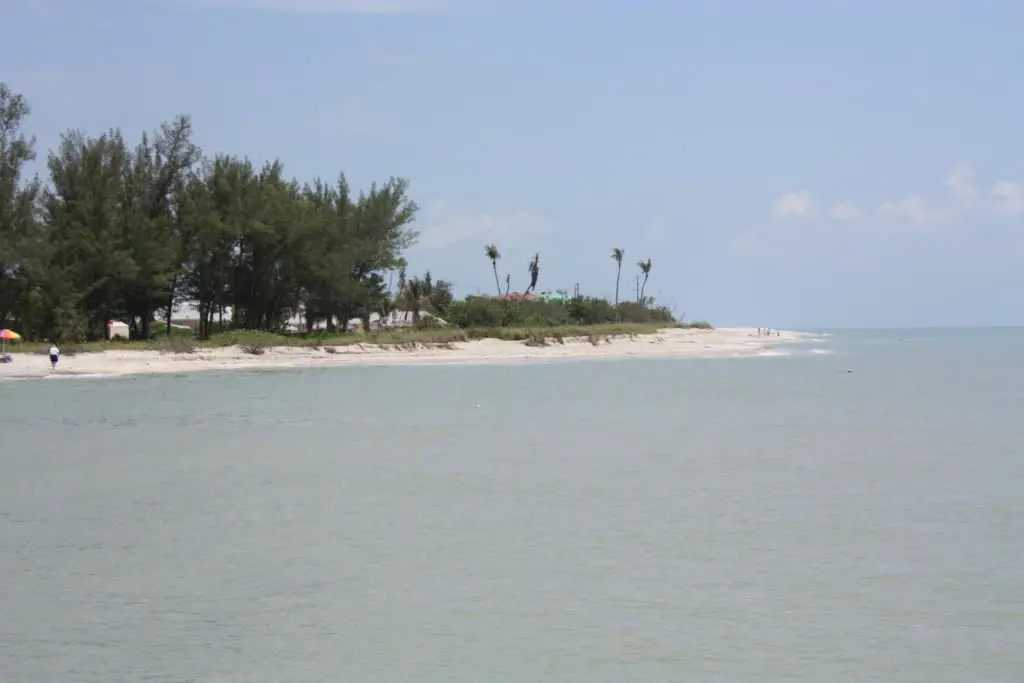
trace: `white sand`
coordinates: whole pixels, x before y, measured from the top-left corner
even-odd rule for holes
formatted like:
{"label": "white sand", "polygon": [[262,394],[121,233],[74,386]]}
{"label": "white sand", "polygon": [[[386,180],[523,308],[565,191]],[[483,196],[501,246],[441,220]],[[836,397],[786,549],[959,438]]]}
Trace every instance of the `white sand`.
{"label": "white sand", "polygon": [[276,347],[258,355],[247,354],[237,347],[202,349],[189,355],[147,350],[113,350],[62,357],[55,373],[51,371],[47,355],[12,353],[15,362],[0,365],[0,379],[19,379],[193,372],[215,370],[374,365],[408,365],[470,363],[508,363],[595,359],[736,357],[780,355],[772,346],[804,341],[813,336],[805,333],[783,331],[780,336],[758,337],[756,328],[725,328],[713,330],[666,329],[656,334],[628,337],[614,337],[595,345],[585,338],[564,340],[564,345],[552,340],[548,346],[533,347],[521,342],[487,339],[453,344],[451,348],[420,348],[409,350],[357,344],[335,347],[335,353],[299,347]]}

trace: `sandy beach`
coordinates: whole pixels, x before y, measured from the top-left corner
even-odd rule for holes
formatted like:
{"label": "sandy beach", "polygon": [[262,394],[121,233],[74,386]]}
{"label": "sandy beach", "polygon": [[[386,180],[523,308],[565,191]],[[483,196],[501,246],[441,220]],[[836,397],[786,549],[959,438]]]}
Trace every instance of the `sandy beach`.
{"label": "sandy beach", "polygon": [[111,350],[62,357],[57,371],[51,371],[47,357],[39,354],[12,353],[15,362],[0,365],[0,380],[172,373],[241,369],[265,369],[338,366],[510,363],[567,360],[644,358],[690,358],[768,356],[775,355],[777,345],[803,342],[814,336],[807,333],[783,331],[770,337],[758,336],[756,328],[724,328],[711,330],[689,329],[667,329],[651,335],[608,337],[596,345],[586,338],[566,339],[561,343],[552,340],[548,346],[529,346],[522,342],[487,339],[451,344],[448,348],[419,346],[415,349],[356,344],[333,347],[331,351],[299,347],[274,347],[259,355],[248,354],[238,347],[199,349],[196,353],[180,354],[150,350]]}

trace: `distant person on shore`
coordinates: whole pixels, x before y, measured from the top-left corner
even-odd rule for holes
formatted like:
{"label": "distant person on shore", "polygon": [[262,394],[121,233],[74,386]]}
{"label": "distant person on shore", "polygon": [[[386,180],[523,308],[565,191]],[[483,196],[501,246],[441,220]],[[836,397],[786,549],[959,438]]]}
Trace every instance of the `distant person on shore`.
{"label": "distant person on shore", "polygon": [[59,360],[60,352],[58,348],[55,344],[51,343],[49,350],[49,357],[51,364],[51,369],[55,370]]}

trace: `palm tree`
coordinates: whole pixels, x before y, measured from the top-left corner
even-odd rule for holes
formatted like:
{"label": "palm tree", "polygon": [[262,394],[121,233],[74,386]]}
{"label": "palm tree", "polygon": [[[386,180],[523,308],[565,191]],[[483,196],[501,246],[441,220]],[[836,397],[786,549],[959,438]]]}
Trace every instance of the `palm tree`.
{"label": "palm tree", "polygon": [[[407,262],[404,257],[400,257],[396,262],[398,277],[397,288],[395,292],[394,300],[390,302],[390,307],[393,308],[401,304],[401,299],[405,292],[405,287],[407,279]],[[391,283],[389,283],[388,296],[391,297]],[[392,278],[394,275],[395,270],[392,270]]]}
{"label": "palm tree", "polygon": [[411,314],[413,326],[419,323],[421,310],[426,296],[424,282],[419,277],[414,277],[406,281],[403,293],[405,304]]}
{"label": "palm tree", "polygon": [[526,291],[526,293],[530,293],[534,291],[539,277],[539,254],[535,253],[535,254],[529,265],[528,271],[531,277],[531,281],[529,286]]}
{"label": "palm tree", "polygon": [[485,246],[485,252],[486,256],[492,263],[498,294],[500,297],[501,293],[500,281],[498,277],[496,263],[501,256],[499,251],[495,244],[489,244]]}
{"label": "palm tree", "polygon": [[615,293],[615,305],[617,309],[619,298],[619,289],[622,263],[624,256],[624,250],[620,248],[614,248],[611,257],[617,264],[617,273]]}
{"label": "palm tree", "polygon": [[640,290],[640,299],[638,303],[644,303],[645,300],[644,295],[644,291],[651,269],[652,262],[650,258],[645,261],[639,261],[637,264],[641,271],[643,278]]}

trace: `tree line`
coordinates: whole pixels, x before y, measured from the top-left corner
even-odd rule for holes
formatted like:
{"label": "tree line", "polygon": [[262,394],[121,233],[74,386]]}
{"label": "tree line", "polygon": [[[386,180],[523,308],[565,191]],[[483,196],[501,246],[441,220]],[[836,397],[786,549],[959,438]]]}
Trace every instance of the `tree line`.
{"label": "tree line", "polygon": [[22,130],[31,109],[25,98],[0,83],[0,321],[15,321],[28,338],[80,339],[101,337],[109,319],[124,319],[141,338],[149,338],[152,319],[170,321],[175,307],[186,301],[195,304],[200,314],[199,333],[205,337],[218,327],[274,331],[299,310],[310,329],[320,321],[332,328],[340,321],[382,310],[390,296],[384,274],[397,266],[402,253],[417,237],[411,226],[417,211],[404,179],[394,178],[356,194],[341,174],[334,183],[303,183],[287,178],[279,160],[258,166],[245,158],[221,154],[207,158],[194,142],[191,120],[182,115],[130,146],[118,129],[93,138],[79,131],[68,131],[47,158],[48,182],[25,177],[25,167],[36,158],[33,141]]}
{"label": "tree line", "polygon": [[[208,156],[194,143],[191,119],[181,115],[131,144],[115,129],[93,138],[80,131],[67,131],[46,158],[47,182],[27,175],[27,166],[36,159],[35,140],[24,131],[31,109],[25,98],[0,82],[0,326],[15,326],[28,339],[79,340],[103,338],[108,320],[127,321],[134,337],[149,339],[159,328],[169,332],[175,309],[188,302],[199,312],[198,333],[204,338],[221,329],[280,331],[288,320],[301,313],[307,331],[324,326],[331,332],[355,316],[365,320],[403,306],[418,319],[422,310],[454,315],[468,324],[487,303],[454,302],[451,283],[425,276],[406,278],[404,252],[415,242],[417,205],[409,196],[407,180],[394,177],[356,193],[341,173],[334,182],[301,182],[286,177],[280,160],[257,165],[247,158],[226,154]],[[482,315],[488,320],[534,319],[543,312],[514,313],[508,308]],[[555,311],[549,325],[568,316],[571,323],[595,316]],[[529,265],[531,293],[539,275],[539,255]],[[498,248],[488,245],[488,256],[496,265]],[[623,319],[616,296],[615,319]]]}
{"label": "tree line", "polygon": [[[641,273],[637,276],[636,303],[645,306],[653,305],[653,300],[645,297],[645,288],[651,272],[652,260],[649,258],[636,263]],[[496,284],[498,296],[508,296],[511,285],[511,275],[506,273],[506,287],[503,293],[499,279],[497,264],[502,257],[499,248],[494,244],[487,244],[484,248],[485,257],[491,262]],[[522,298],[524,299],[535,291],[539,276],[539,254],[535,254],[528,265],[528,272],[530,276],[530,283],[523,293]],[[621,248],[614,248],[611,257],[617,264],[614,306],[619,307],[619,293],[622,263],[625,256],[625,250]]]}

